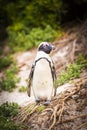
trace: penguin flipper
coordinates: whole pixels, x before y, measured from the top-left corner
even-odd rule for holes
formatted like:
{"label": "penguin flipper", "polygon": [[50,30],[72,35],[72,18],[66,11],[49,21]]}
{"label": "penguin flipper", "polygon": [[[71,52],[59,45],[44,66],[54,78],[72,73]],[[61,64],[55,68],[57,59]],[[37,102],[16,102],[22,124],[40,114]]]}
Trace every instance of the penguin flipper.
{"label": "penguin flipper", "polygon": [[31,91],[31,87],[33,75],[34,71],[35,65],[32,65],[29,76],[28,82],[27,93],[30,98]]}
{"label": "penguin flipper", "polygon": [[[52,75],[53,81],[54,83],[57,78],[56,75],[56,72],[55,67],[53,62],[53,66],[51,68]],[[56,96],[56,90],[57,90],[56,86],[54,86],[54,96]]]}

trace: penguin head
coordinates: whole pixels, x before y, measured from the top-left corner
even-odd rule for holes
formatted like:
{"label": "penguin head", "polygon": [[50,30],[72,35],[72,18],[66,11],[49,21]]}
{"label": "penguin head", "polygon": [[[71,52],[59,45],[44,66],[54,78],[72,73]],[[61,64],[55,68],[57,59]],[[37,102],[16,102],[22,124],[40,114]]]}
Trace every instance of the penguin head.
{"label": "penguin head", "polygon": [[47,42],[44,42],[40,43],[40,44],[38,48],[38,51],[42,51],[48,54],[50,54],[51,51],[55,49],[55,47],[51,44]]}

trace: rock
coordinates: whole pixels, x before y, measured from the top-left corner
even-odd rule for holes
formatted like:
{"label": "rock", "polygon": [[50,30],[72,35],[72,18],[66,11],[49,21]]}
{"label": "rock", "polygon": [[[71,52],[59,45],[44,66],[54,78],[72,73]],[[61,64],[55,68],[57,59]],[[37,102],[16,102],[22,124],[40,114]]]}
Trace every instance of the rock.
{"label": "rock", "polygon": [[76,100],[77,99],[79,98],[79,95],[76,94],[71,97]]}

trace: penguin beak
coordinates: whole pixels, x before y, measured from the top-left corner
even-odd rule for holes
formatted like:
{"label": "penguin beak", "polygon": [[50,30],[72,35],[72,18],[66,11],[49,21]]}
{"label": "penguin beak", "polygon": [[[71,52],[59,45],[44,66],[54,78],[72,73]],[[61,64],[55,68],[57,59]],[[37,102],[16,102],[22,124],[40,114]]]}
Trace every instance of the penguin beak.
{"label": "penguin beak", "polygon": [[51,44],[49,44],[49,46],[51,50],[55,50],[55,46]]}
{"label": "penguin beak", "polygon": [[55,50],[55,46],[52,45],[52,50]]}

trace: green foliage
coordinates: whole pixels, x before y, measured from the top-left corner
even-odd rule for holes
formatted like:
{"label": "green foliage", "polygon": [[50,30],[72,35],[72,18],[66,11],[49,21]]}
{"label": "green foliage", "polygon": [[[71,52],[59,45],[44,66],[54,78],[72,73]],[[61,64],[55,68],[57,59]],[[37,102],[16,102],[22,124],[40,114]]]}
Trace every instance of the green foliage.
{"label": "green foliage", "polygon": [[5,57],[7,56],[3,57],[0,57],[0,69],[2,69],[8,67],[10,65],[12,65],[10,64],[14,61],[12,61],[12,57],[10,56]]}
{"label": "green foliage", "polygon": [[[11,2],[7,2],[5,6],[5,9],[4,9],[9,17],[9,19],[12,24],[20,22],[26,26],[29,27],[39,27],[46,26],[48,24],[52,26],[52,27],[57,25],[61,22],[62,16],[66,14],[66,3],[62,2],[64,1],[58,0],[54,0],[56,1],[52,0],[52,1],[48,0],[40,1],[42,0],[33,1],[35,0],[30,1],[26,1],[20,0],[19,1]],[[55,23],[57,24],[52,24]],[[18,13],[19,12],[21,13]]]}
{"label": "green foliage", "polygon": [[5,118],[7,117],[0,116],[0,130],[7,130],[5,129],[10,130],[20,130],[19,127],[20,126],[17,126],[12,120]]}
{"label": "green foliage", "polygon": [[1,90],[5,90],[10,92],[14,89],[13,88],[17,87],[15,85],[15,80],[14,79],[6,78],[7,79],[3,79],[0,83]]}
{"label": "green foliage", "polygon": [[18,71],[17,65],[14,63],[15,64],[11,64],[13,65],[9,67],[5,72],[5,76],[0,82],[0,86],[1,90],[5,90],[10,92],[16,87],[16,83],[20,81],[19,80],[15,75]]}
{"label": "green foliage", "polygon": [[[46,0],[42,1],[40,0],[34,1],[34,0],[32,1],[28,4],[27,4],[25,8],[25,13],[24,11],[25,15],[25,19],[26,19],[24,22],[26,25],[34,27],[39,27],[43,26],[42,27],[47,25],[48,24],[52,26],[53,27],[54,27],[60,23],[62,18],[63,17],[61,17],[63,13],[63,16],[66,12],[66,4],[62,2],[64,1],[59,0],[57,0],[53,1],[55,0],[49,1],[51,0]],[[57,24],[52,24],[55,23]]]}
{"label": "green foliage", "polygon": [[19,107],[17,103],[9,103],[7,102],[3,104],[0,106],[0,130],[7,130],[5,129],[10,130],[19,130],[19,127],[13,122],[11,118],[17,115],[18,113]]}
{"label": "green foliage", "polygon": [[40,43],[40,42],[45,41],[53,41],[57,35],[56,31],[50,26],[48,25],[47,24],[46,28],[43,29],[39,28],[33,28],[31,32],[30,33],[29,37],[30,43],[32,43],[34,47],[35,45],[37,47]]}
{"label": "green foliage", "polygon": [[12,117],[18,114],[18,111],[19,107],[17,103],[9,103],[7,102],[3,104],[0,106],[0,116],[1,116],[8,117],[6,118]]}
{"label": "green foliage", "polygon": [[30,29],[28,34],[27,31],[14,31],[14,29],[10,28],[8,28],[9,36],[9,45],[13,50],[13,52],[17,51],[21,51],[31,49],[32,47],[36,47],[41,43],[39,42],[46,41],[52,41],[56,38],[57,34],[57,33],[52,27],[48,25],[49,26],[45,26],[47,27],[43,29],[38,27],[39,28],[33,28],[30,32]]}
{"label": "green foliage", "polygon": [[[0,0],[0,10],[1,8],[0,15],[0,39],[5,38],[6,36],[6,28],[10,25],[15,25],[14,29],[17,30],[21,30],[21,27],[25,26],[27,29],[27,27],[31,29],[35,27],[46,27],[44,26],[49,25],[53,28],[57,28],[60,24],[65,22],[69,20],[73,20],[75,18],[80,18],[84,17],[85,14],[86,16],[86,8],[87,0],[70,0],[72,1],[66,0],[43,0],[45,1],[37,0],[29,0],[23,1],[25,0],[6,1]],[[81,16],[79,12],[82,7],[82,14]],[[73,9],[74,7],[74,11]]]}
{"label": "green foliage", "polygon": [[[4,14],[6,14],[5,18],[1,21],[8,21],[8,27],[7,31],[9,38],[9,43],[13,52],[18,51],[28,50],[29,49],[33,47],[33,46],[37,46],[41,41],[53,41],[55,37],[54,30],[55,32],[54,28],[57,30],[60,24],[62,19],[62,15],[65,15],[66,13],[66,5],[63,1],[59,0],[55,0],[50,1],[48,0],[40,1],[42,0],[33,1],[35,0],[29,1],[24,1],[22,0],[10,2],[6,1],[4,2],[1,0],[1,4],[0,6],[3,11]],[[4,20],[6,18],[8,19]],[[34,33],[33,35],[31,34]],[[21,13],[18,13],[19,12]],[[2,15],[3,17],[3,14]]]}
{"label": "green foliage", "polygon": [[76,64],[80,65],[81,69],[83,69],[87,68],[87,57],[82,55],[83,54],[79,54],[77,61],[76,59]]}
{"label": "green foliage", "polygon": [[37,110],[39,111],[37,112],[42,112],[45,108],[45,106],[39,106]]}
{"label": "green foliage", "polygon": [[81,71],[86,68],[87,68],[87,61],[86,57],[85,57],[80,54],[74,64],[72,64],[68,65],[68,67],[66,71],[62,71],[59,77],[55,82],[55,86],[58,86],[70,81],[71,80],[75,78],[79,78],[80,76]]}
{"label": "green foliage", "polygon": [[23,92],[27,91],[27,87],[21,86],[23,87],[19,88],[19,92]]}
{"label": "green foliage", "polygon": [[5,72],[7,77],[9,76],[9,77],[13,78],[14,74],[16,74],[18,72],[18,68],[16,62],[15,62],[12,64],[11,65],[8,69],[7,68]]}

